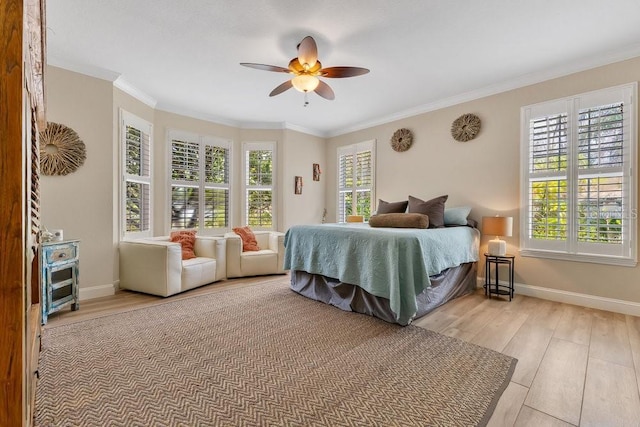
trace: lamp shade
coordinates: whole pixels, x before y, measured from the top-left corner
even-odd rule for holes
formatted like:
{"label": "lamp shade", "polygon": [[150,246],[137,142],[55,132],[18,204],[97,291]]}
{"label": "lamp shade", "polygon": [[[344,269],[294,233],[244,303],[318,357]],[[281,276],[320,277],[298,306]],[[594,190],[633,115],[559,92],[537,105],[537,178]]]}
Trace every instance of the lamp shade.
{"label": "lamp shade", "polygon": [[319,84],[319,80],[314,76],[305,74],[302,74],[295,77],[291,80],[293,87],[297,90],[301,92],[307,92],[315,90]]}
{"label": "lamp shade", "polygon": [[482,224],[482,233],[486,235],[500,236],[504,236],[508,237],[512,236],[513,217],[505,217],[495,216],[493,217],[483,217]]}

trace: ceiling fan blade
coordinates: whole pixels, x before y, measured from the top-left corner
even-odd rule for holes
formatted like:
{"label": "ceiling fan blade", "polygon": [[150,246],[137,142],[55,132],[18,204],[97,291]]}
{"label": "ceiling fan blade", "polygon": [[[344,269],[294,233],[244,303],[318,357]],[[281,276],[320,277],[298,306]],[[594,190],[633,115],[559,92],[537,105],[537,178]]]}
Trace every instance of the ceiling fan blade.
{"label": "ceiling fan blade", "polygon": [[278,95],[285,91],[289,89],[293,86],[291,80],[287,80],[287,81],[276,87],[269,95],[271,97]]}
{"label": "ceiling fan blade", "polygon": [[359,67],[341,66],[331,67],[325,68],[320,70],[320,75],[324,77],[331,78],[343,78],[363,75],[369,73],[369,69]]}
{"label": "ceiling fan blade", "polygon": [[277,66],[263,64],[251,63],[240,63],[240,65],[245,66],[251,68],[267,71],[278,72],[290,73],[289,69]]}
{"label": "ceiling fan blade", "polygon": [[318,58],[317,51],[317,46],[314,39],[309,35],[302,40],[298,46],[298,59],[300,64],[304,65],[305,63],[308,64],[309,68],[313,67],[316,63]]}
{"label": "ceiling fan blade", "polygon": [[329,85],[322,81],[319,81],[319,84],[314,91],[320,96],[324,98],[329,100],[333,100],[335,99],[335,95],[333,91],[330,87]]}

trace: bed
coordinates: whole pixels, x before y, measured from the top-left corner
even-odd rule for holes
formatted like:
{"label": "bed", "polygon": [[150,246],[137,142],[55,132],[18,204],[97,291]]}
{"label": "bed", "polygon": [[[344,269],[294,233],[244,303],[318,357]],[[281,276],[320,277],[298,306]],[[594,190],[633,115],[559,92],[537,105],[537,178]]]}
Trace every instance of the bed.
{"label": "bed", "polygon": [[374,228],[365,223],[340,224],[302,225],[291,227],[285,235],[285,248],[284,267],[291,271],[291,289],[307,297],[333,305],[344,310],[372,315],[387,321],[406,325],[452,299],[471,292],[476,288],[478,250],[480,233],[476,228],[464,226],[430,229]]}

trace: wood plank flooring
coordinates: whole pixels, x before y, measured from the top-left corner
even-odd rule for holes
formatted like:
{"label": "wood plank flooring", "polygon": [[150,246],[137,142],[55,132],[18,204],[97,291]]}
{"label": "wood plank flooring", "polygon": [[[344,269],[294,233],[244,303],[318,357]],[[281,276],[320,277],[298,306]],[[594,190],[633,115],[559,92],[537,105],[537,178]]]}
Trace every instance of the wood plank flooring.
{"label": "wood plank flooring", "polygon": [[[511,382],[499,402],[488,426],[640,426],[640,318],[516,295],[512,302],[505,299],[488,298],[479,292],[452,301],[416,321],[415,325],[490,348],[517,358],[518,363]],[[47,328],[200,295],[253,285],[271,279],[268,277],[232,279],[196,289],[167,299],[125,291],[117,292],[114,296],[82,301],[79,312],[64,311],[51,315]]]}

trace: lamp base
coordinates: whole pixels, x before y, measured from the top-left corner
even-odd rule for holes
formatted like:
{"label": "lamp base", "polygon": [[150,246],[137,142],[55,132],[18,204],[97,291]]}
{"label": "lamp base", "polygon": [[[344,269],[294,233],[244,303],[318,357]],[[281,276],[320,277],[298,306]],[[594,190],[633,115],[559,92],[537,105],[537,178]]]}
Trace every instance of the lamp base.
{"label": "lamp base", "polygon": [[497,239],[490,240],[488,243],[488,254],[498,256],[502,256],[506,255],[506,242],[502,240],[495,238]]}

